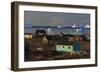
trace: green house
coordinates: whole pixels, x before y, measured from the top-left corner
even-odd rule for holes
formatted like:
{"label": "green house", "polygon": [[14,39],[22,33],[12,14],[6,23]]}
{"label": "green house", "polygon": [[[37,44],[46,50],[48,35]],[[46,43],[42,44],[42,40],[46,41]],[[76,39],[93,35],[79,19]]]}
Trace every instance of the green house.
{"label": "green house", "polygon": [[56,51],[66,52],[70,52],[73,51],[73,46],[71,45],[56,45]]}

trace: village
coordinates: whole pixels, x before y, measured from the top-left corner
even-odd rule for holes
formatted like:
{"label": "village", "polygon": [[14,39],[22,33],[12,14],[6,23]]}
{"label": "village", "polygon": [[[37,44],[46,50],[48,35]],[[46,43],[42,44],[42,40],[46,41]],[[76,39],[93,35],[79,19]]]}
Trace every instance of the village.
{"label": "village", "polygon": [[[40,29],[38,30],[36,30],[34,34],[30,33],[26,33],[24,34],[25,44],[25,61],[35,61],[50,60],[57,60],[72,59],[79,59],[90,58],[90,44],[89,33],[83,34],[85,35],[66,34],[62,32],[58,32],[60,33],[54,35],[48,34],[46,30]],[[50,32],[50,29],[47,30]]]}

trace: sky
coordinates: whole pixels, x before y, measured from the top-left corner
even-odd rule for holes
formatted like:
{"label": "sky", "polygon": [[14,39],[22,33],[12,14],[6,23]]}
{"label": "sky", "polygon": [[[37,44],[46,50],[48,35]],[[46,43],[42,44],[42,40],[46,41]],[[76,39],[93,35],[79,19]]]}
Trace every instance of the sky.
{"label": "sky", "polygon": [[77,24],[79,27],[82,23],[82,25],[90,25],[90,14],[75,13],[68,13],[54,12],[46,12],[32,11],[24,11],[24,22],[26,27],[29,23],[30,24],[33,26],[53,26],[58,25],[67,26],[71,26],[75,24]]}

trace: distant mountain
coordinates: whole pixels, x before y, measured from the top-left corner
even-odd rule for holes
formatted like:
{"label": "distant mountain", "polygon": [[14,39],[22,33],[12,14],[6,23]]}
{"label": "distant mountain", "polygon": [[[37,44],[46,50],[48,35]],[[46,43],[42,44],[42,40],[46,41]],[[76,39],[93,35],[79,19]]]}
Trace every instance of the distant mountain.
{"label": "distant mountain", "polygon": [[40,26],[36,25],[35,26],[30,23],[27,24],[25,24],[24,27],[27,28],[59,28],[57,29],[66,28],[91,28],[89,27],[91,26],[82,24],[78,25],[80,24],[68,25],[63,25],[61,26],[62,25],[53,26],[55,25],[50,26],[46,25],[48,26],[43,26],[41,23],[41,26],[39,25]]}

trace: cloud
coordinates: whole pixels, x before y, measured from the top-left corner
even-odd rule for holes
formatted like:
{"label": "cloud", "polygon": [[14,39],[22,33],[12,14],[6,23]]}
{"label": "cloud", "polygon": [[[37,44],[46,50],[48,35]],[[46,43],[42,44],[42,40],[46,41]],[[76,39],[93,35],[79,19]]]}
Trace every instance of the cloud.
{"label": "cloud", "polygon": [[64,22],[64,20],[60,17],[53,17],[51,23],[52,24],[63,24]]}
{"label": "cloud", "polygon": [[28,23],[29,22],[34,26],[35,25],[39,25],[44,26],[53,24],[52,25],[52,27],[55,23],[56,25],[59,24],[66,25],[81,24],[86,24],[84,25],[90,24],[90,14],[76,13],[65,13],[51,12],[46,12],[32,11],[25,11],[24,14],[24,23]]}

